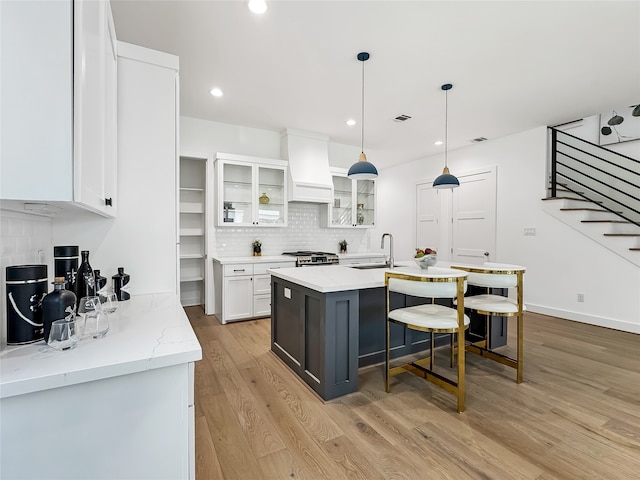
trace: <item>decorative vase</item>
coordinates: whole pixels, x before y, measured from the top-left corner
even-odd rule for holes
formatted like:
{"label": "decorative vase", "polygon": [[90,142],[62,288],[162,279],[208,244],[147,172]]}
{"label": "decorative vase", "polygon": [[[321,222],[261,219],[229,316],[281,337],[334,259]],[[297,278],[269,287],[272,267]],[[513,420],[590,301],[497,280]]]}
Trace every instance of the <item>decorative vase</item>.
{"label": "decorative vase", "polygon": [[268,204],[270,201],[269,197],[265,194],[267,193],[262,193],[262,194],[259,198],[259,203],[262,204]]}
{"label": "decorative vase", "polygon": [[347,253],[347,247],[345,246],[340,246],[340,253],[343,254]]}
{"label": "decorative vase", "polygon": [[253,256],[261,256],[261,246],[254,246],[253,249]]}

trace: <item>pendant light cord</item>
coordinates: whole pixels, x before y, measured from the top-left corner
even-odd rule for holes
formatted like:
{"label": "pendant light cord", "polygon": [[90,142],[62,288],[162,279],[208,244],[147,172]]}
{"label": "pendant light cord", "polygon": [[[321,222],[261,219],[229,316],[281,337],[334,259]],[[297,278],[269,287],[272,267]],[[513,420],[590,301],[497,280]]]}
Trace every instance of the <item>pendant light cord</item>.
{"label": "pendant light cord", "polygon": [[448,164],[447,165],[448,149],[448,90],[449,89],[445,90],[445,168],[447,168]]}
{"label": "pendant light cord", "polygon": [[361,153],[364,153],[364,122],[365,94],[365,70],[364,72],[365,66],[364,67],[365,61],[362,61],[362,89],[361,122]]}

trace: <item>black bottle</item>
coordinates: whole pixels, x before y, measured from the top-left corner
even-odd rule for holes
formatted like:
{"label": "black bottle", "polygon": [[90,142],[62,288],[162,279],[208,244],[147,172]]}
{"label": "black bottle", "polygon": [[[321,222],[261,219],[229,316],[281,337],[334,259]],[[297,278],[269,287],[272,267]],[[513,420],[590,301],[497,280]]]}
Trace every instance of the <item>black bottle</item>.
{"label": "black bottle", "polygon": [[51,328],[52,322],[56,320],[63,319],[76,311],[76,295],[72,292],[65,289],[66,277],[55,277],[54,282],[54,290],[45,296],[42,302],[42,315],[44,330],[44,339],[48,344],[49,335]]}
{"label": "black bottle", "polygon": [[89,262],[89,251],[81,251],[82,261],[77,273],[76,282],[76,298],[79,303],[82,298],[95,295],[95,280],[92,268]]}
{"label": "black bottle", "polygon": [[129,283],[130,279],[130,275],[124,273],[124,267],[118,267],[118,273],[112,276],[113,286],[114,292],[117,296],[119,301],[124,301],[130,299],[130,294],[121,288]]}
{"label": "black bottle", "polygon": [[101,270],[98,269],[94,270],[95,286],[95,291],[98,292],[107,285],[107,278],[100,275],[100,271]]}

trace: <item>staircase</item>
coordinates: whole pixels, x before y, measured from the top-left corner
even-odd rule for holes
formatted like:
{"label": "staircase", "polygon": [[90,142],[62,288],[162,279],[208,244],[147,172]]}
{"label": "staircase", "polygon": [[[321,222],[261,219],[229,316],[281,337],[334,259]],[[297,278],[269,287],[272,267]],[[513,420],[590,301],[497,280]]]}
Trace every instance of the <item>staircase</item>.
{"label": "staircase", "polygon": [[640,226],[621,218],[616,214],[605,210],[598,204],[574,195],[570,192],[561,192],[561,196],[542,198],[545,203],[544,209],[547,213],[565,223],[626,260],[640,267]]}
{"label": "staircase", "polygon": [[558,130],[551,128],[551,168],[549,196],[543,199],[545,211],[637,266],[640,266],[640,161],[631,158],[603,148]]}

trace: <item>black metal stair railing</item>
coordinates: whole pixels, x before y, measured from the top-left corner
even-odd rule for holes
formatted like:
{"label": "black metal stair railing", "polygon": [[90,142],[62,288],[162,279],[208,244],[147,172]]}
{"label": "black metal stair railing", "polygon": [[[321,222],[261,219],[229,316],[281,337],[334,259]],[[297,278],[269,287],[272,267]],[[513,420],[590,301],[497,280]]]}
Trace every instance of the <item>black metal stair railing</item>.
{"label": "black metal stair railing", "polygon": [[640,161],[607,149],[554,128],[550,126],[551,148],[550,196],[556,198],[559,189],[567,190],[582,198],[596,203],[602,208],[617,215],[625,220],[640,226]]}

